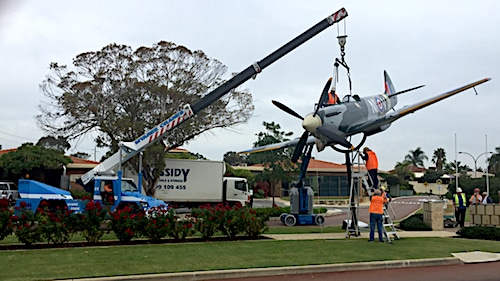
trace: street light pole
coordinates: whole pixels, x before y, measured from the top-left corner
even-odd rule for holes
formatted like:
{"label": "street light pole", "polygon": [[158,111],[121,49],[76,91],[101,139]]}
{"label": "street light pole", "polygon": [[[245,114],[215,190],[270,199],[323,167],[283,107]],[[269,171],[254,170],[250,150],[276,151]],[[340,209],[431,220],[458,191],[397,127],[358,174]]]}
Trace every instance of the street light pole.
{"label": "street light pole", "polygon": [[[477,161],[481,156],[489,153],[490,154],[495,154],[492,152],[487,151],[480,154],[476,157],[475,157],[471,154],[467,152],[463,152],[461,151],[457,153],[460,154],[464,154],[468,155],[473,159],[474,163],[474,178],[477,178]],[[487,179],[487,191],[489,195],[489,190],[488,181]],[[485,175],[488,176],[488,175],[489,174]]]}
{"label": "street light pole", "polygon": [[[490,196],[489,183],[489,165],[489,161],[485,161],[486,163],[486,187],[487,195]],[[487,135],[485,135],[485,151],[487,154],[488,150],[487,139]]]}

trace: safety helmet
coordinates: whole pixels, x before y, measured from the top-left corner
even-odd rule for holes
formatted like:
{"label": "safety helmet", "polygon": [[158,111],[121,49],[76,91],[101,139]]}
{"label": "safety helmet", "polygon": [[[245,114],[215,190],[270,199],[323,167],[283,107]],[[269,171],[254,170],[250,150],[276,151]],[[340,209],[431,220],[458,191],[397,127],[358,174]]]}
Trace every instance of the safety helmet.
{"label": "safety helmet", "polygon": [[381,189],[384,191],[386,191],[387,188],[385,186],[381,186]]}
{"label": "safety helmet", "polygon": [[457,193],[462,193],[462,190],[459,186],[456,190]]}

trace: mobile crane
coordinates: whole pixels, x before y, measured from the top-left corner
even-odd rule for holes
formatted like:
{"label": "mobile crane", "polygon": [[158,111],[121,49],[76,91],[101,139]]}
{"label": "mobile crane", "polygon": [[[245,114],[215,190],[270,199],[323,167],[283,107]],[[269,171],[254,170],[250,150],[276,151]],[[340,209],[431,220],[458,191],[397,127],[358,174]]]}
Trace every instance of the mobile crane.
{"label": "mobile crane", "polygon": [[[188,104],[184,105],[182,109],[142,135],[132,142],[121,142],[119,146],[119,150],[114,154],[88,172],[76,181],[83,186],[87,186],[93,182],[94,199],[101,200],[101,194],[106,180],[113,182],[113,191],[115,201],[113,207],[117,207],[131,198],[125,194],[122,188],[124,180],[122,177],[121,165],[160,139],[166,134],[210,105],[235,88],[239,86],[251,78],[255,78],[262,70],[310,39],[334,24],[339,22],[348,16],[346,9],[342,8],[321,21],[284,45],[263,59],[254,63],[239,73],[234,76],[223,84],[207,94],[201,99],[192,105]],[[61,201],[71,195],[51,189],[50,195]],[[21,200],[18,200],[18,204],[23,201],[23,197],[30,197],[29,189],[25,190],[21,193],[21,187],[30,185],[26,182],[19,186]],[[149,200],[140,200],[141,204],[146,208],[155,201]],[[140,194],[142,174],[139,171],[139,181],[137,190]],[[118,166],[117,176],[110,176],[110,172]],[[33,206],[34,210],[38,206],[37,202],[30,202]],[[44,200],[43,194],[36,194],[40,200]],[[127,180],[126,186],[130,186],[130,181]],[[54,197],[54,193],[58,195]]]}

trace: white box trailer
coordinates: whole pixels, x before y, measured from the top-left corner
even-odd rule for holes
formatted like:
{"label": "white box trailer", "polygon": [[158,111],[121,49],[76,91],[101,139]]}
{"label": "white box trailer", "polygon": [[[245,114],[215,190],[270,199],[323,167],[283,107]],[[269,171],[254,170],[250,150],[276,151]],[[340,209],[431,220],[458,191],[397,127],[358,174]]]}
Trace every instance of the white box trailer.
{"label": "white box trailer", "polygon": [[173,205],[182,206],[193,207],[205,204],[227,203],[233,206],[236,202],[240,202],[243,206],[250,200],[250,193],[247,182],[245,178],[225,177],[223,176],[226,170],[225,163],[221,161],[195,160],[186,159],[166,159],[166,166],[159,178],[156,188],[155,197]]}

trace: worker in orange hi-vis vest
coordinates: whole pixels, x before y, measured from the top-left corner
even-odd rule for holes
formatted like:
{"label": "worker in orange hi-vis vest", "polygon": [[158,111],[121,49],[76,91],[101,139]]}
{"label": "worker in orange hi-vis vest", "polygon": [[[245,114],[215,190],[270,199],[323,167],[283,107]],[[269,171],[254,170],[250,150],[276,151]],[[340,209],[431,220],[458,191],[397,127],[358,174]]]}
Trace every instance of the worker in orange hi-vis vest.
{"label": "worker in orange hi-vis vest", "polygon": [[338,95],[337,95],[334,87],[332,87],[332,88],[328,93],[328,99],[326,103],[326,105],[333,105],[339,103],[340,103]]}
{"label": "worker in orange hi-vis vest", "polygon": [[379,184],[378,177],[378,160],[376,154],[372,150],[367,147],[364,147],[363,152],[364,154],[361,155],[362,159],[367,163],[365,165],[373,184],[372,188],[377,190]]}
{"label": "worker in orange hi-vis vest", "polygon": [[373,194],[370,205],[369,209],[370,217],[370,227],[369,242],[374,242],[374,232],[375,226],[377,227],[378,237],[380,242],[384,242],[382,233],[383,229],[383,210],[384,206],[387,202],[387,199],[383,197],[380,189],[376,189]]}

